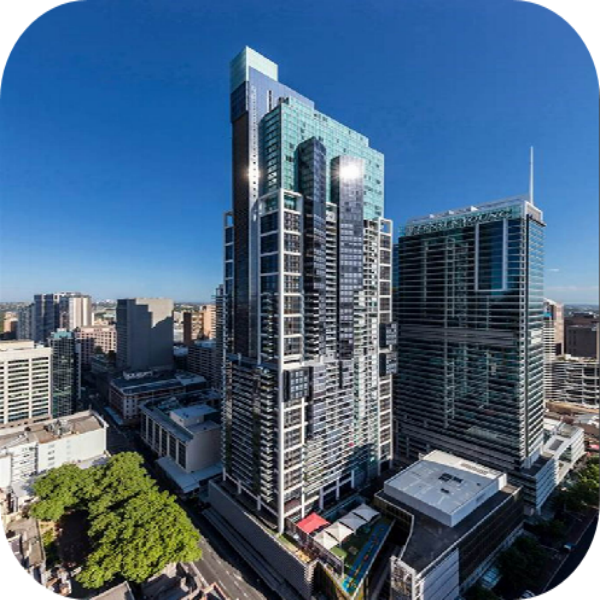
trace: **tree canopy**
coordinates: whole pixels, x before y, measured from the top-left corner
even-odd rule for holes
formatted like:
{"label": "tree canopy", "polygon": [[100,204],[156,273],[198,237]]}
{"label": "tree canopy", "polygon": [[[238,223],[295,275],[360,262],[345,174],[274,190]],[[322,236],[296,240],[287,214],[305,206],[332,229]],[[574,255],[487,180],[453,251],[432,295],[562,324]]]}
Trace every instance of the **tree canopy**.
{"label": "tree canopy", "polygon": [[44,520],[57,520],[71,510],[84,510],[88,513],[90,526],[87,533],[92,543],[92,551],[86,560],[78,580],[85,588],[96,589],[119,576],[136,583],[141,583],[164,568],[169,563],[197,560],[201,555],[198,545],[200,536],[185,513],[168,492],[161,492],[142,466],[142,457],[135,453],[122,453],[114,456],[104,465],[82,470],[74,465],[64,465],[51,471],[35,483],[34,490],[39,500],[31,509],[32,516]]}
{"label": "tree canopy", "polygon": [[546,550],[533,538],[521,535],[512,546],[500,554],[497,565],[503,577],[502,586],[515,595],[520,594],[524,589],[533,588],[538,584],[544,570],[548,556]]}

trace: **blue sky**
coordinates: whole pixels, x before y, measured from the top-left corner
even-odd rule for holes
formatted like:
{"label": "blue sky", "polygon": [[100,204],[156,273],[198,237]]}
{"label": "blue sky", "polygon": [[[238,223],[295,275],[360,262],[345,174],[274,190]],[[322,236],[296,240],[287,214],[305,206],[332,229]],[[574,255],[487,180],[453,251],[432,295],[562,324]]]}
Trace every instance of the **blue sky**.
{"label": "blue sky", "polygon": [[100,297],[165,296],[180,300],[208,300],[221,277],[222,214],[230,206],[230,127],[228,119],[228,62],[246,44],[280,64],[280,80],[315,101],[317,108],[369,137],[372,145],[386,155],[386,214],[399,225],[410,217],[527,192],[529,146],[536,147],[536,203],[545,211],[547,296],[567,302],[598,302],[598,85],[592,60],[579,36],[560,17],[536,5],[505,0],[314,1],[283,3],[183,0],[89,0],[59,7],[39,19],[22,36],[7,63],[0,100],[0,300],[27,300],[33,293],[75,289]]}

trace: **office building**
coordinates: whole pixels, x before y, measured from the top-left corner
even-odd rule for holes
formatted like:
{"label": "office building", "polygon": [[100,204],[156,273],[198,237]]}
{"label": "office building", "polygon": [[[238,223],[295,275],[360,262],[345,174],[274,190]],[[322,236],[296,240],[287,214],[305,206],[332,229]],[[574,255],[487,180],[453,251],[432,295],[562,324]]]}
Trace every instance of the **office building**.
{"label": "office building", "polygon": [[60,292],[49,294],[35,294],[34,299],[34,309],[35,341],[45,343],[53,332],[59,329],[73,330],[78,327],[85,327],[93,325],[92,300],[90,296],[75,292]]}
{"label": "office building", "polygon": [[178,371],[174,373],[161,373],[143,372],[131,374],[124,373],[122,377],[117,377],[111,380],[109,391],[109,406],[107,410],[118,424],[132,425],[139,422],[141,404],[150,400],[156,400],[178,396],[205,389],[208,387],[206,380],[201,376],[190,373]]}
{"label": "office building", "polygon": [[173,301],[169,299],[155,298],[136,298],[132,299],[119,299],[117,303],[116,315],[117,319],[117,367],[122,370],[134,372],[154,370],[171,370],[173,365]]}
{"label": "office building", "polygon": [[224,400],[224,486],[253,505],[265,523],[282,533],[286,520],[299,520],[316,508],[334,505],[341,497],[367,484],[391,463],[391,375],[395,367],[393,327],[391,320],[391,222],[383,217],[384,156],[370,147],[368,138],[316,110],[313,102],[278,82],[278,65],[247,47],[231,63],[231,119],[233,131],[233,211],[225,216],[225,292],[228,306],[225,332],[228,351]]}
{"label": "office building", "polygon": [[577,357],[591,358],[598,359],[599,327],[597,322],[588,324],[572,324],[567,327],[565,331],[565,346],[567,354]]}
{"label": "office building", "polygon": [[549,400],[556,402],[567,402],[593,406],[598,406],[600,402],[600,364],[597,358],[589,358],[575,357],[568,355],[564,355],[552,361],[551,370],[550,395]]}
{"label": "office building", "polygon": [[17,322],[16,339],[21,340],[33,340],[35,335],[34,324],[34,315],[35,305],[32,303],[17,310]]}
{"label": "office building", "polygon": [[51,410],[52,398],[51,394],[52,386],[51,373],[52,349],[36,345],[33,341],[7,341],[0,343],[0,425],[17,425],[21,423],[46,419],[51,416]]}
{"label": "office building", "polygon": [[216,334],[216,308],[214,304],[207,304],[199,306],[196,310],[183,312],[183,344],[190,345],[197,340],[214,339]]}
{"label": "office building", "polygon": [[386,482],[383,490],[375,496],[375,505],[383,514],[396,520],[393,542],[397,548],[390,560],[391,589],[389,597],[393,600],[408,600],[412,598],[435,600],[458,598],[486,571],[500,552],[505,548],[522,532],[523,510],[518,488],[508,484],[506,474],[443,452],[433,451]]}
{"label": "office building", "polygon": [[541,496],[536,495],[551,475],[551,465],[540,456],[543,440],[543,332],[544,300],[543,296],[544,228],[541,211],[530,202],[527,195],[414,219],[405,226],[398,241],[398,266],[395,308],[398,327],[398,372],[394,386],[395,434],[395,458],[401,463],[408,463],[433,450],[439,449],[508,473],[510,482],[523,487],[523,498],[528,505],[538,508]]}
{"label": "office building", "polygon": [[598,324],[598,315],[593,312],[575,312],[564,318],[564,353],[575,357],[594,358],[599,358],[598,346],[600,342]]}
{"label": "office building", "polygon": [[48,345],[52,351],[52,415],[55,419],[74,414],[80,408],[81,392],[81,347],[73,332],[60,329],[50,335]]}
{"label": "office building", "polygon": [[544,304],[545,308],[544,312],[543,331],[544,365],[544,396],[545,400],[551,399],[552,379],[552,362],[559,356],[563,355],[564,341],[564,309],[563,305],[554,301],[549,299],[545,299]]}
{"label": "office building", "polygon": [[75,329],[74,334],[81,348],[81,362],[83,368],[91,368],[92,357],[96,354],[102,354],[115,353],[117,349],[117,333],[115,325],[95,325],[88,327],[82,327]]}

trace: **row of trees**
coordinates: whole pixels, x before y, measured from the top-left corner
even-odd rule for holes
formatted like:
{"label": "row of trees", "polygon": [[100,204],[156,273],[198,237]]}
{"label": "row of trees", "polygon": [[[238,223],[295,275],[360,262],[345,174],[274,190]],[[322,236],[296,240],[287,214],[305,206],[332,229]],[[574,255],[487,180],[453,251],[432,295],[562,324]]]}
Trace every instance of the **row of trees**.
{"label": "row of trees", "polygon": [[96,466],[83,470],[74,465],[64,465],[51,471],[34,484],[34,491],[39,500],[31,509],[32,516],[45,521],[57,521],[71,511],[83,511],[87,514],[89,527],[87,531],[93,550],[85,559],[82,571],[76,578],[85,588],[96,589],[118,577],[137,583],[141,583],[160,571],[168,564],[175,562],[187,562],[199,559],[201,554],[198,544],[200,536],[185,513],[168,492],[161,492],[142,466],[142,456],[132,452],[116,454],[104,465]]}
{"label": "row of trees", "polygon": [[558,509],[567,512],[580,512],[588,506],[598,507],[600,499],[600,473],[598,457],[589,460],[585,468],[581,470],[577,476],[576,482],[569,488],[561,492],[557,497]]}
{"label": "row of trees", "polygon": [[534,539],[527,536],[521,536],[507,549],[500,554],[497,563],[502,579],[499,587],[505,596],[516,598],[526,589],[536,588],[543,576],[548,558],[548,552]]}

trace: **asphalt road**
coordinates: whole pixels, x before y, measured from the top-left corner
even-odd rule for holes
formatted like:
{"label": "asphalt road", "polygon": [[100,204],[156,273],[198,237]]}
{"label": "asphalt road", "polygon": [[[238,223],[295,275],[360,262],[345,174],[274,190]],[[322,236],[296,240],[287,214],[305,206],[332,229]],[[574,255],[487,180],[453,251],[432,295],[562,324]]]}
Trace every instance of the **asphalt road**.
{"label": "asphalt road", "polygon": [[597,516],[590,524],[583,535],[575,548],[569,555],[557,572],[551,581],[547,589],[550,590],[559,585],[569,577],[577,568],[586,554],[591,544],[595,534],[598,522]]}

